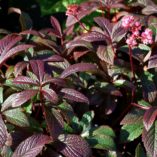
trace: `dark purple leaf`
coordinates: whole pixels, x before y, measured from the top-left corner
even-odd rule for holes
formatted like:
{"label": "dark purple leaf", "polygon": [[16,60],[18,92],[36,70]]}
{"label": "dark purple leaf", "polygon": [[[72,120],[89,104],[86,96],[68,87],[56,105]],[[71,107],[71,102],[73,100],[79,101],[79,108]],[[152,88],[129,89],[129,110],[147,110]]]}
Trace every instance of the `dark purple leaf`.
{"label": "dark purple leaf", "polygon": [[52,56],[45,59],[42,61],[51,62],[63,62],[64,60],[64,58],[58,55],[52,55]]}
{"label": "dark purple leaf", "polygon": [[22,142],[21,143],[16,149],[13,154],[12,157],[35,157],[40,153],[46,143],[47,144],[51,142],[51,141],[50,137],[45,135],[39,134],[35,134],[37,135],[34,135],[28,138]]}
{"label": "dark purple leaf", "polygon": [[150,78],[149,77],[147,74],[143,74],[142,76],[141,74],[141,79],[143,91],[143,95],[145,99],[146,101],[147,99],[150,103],[154,102],[157,96],[157,91],[156,86],[153,80]]}
{"label": "dark purple leaf", "polygon": [[22,44],[24,45],[19,45],[15,47],[12,48],[6,52],[3,51],[3,52],[0,57],[0,65],[2,65],[2,63],[3,63],[9,58],[13,56],[21,51],[23,51],[29,48],[30,48],[34,46],[32,45]]}
{"label": "dark purple leaf", "polygon": [[61,38],[62,37],[62,33],[60,25],[58,21],[55,17],[51,16],[51,23],[54,29],[53,32],[57,37]]}
{"label": "dark purple leaf", "polygon": [[144,146],[147,152],[150,156],[151,157],[156,157],[157,155],[157,132],[156,134],[157,126],[157,122],[156,120],[152,126],[148,131],[144,128],[142,135],[142,140],[144,144]]}
{"label": "dark purple leaf", "polygon": [[143,10],[142,8],[142,13],[145,15],[149,15],[157,13],[157,5],[153,4],[155,5],[150,5],[146,6]]}
{"label": "dark purple leaf", "polygon": [[6,54],[7,52],[8,51],[17,43],[22,39],[22,37],[17,35],[18,34],[13,34],[9,35],[0,40],[0,54],[3,55],[1,54]]}
{"label": "dark purple leaf", "polygon": [[7,140],[8,134],[6,127],[4,123],[1,115],[0,116],[0,148],[2,148],[5,144]]}
{"label": "dark purple leaf", "polygon": [[97,69],[96,65],[88,63],[78,63],[73,65],[72,65],[68,67],[68,68],[64,70],[60,77],[61,78],[66,78],[68,76],[77,72],[90,71],[96,71]]}
{"label": "dark purple leaf", "polygon": [[94,17],[94,21],[103,29],[105,35],[110,38],[111,36],[113,25],[114,24],[110,23],[111,22],[107,19],[103,17],[96,17],[95,19]]}
{"label": "dark purple leaf", "polygon": [[113,26],[111,37],[112,41],[114,42],[118,42],[124,37],[126,33],[126,29],[123,28],[121,24],[121,21],[120,21],[115,24]]}
{"label": "dark purple leaf", "polygon": [[57,104],[58,100],[58,97],[55,91],[51,89],[42,89],[42,92],[45,98],[54,104]]}
{"label": "dark purple leaf", "polygon": [[150,129],[154,122],[156,118],[157,114],[157,107],[155,106],[152,107],[148,110],[146,111],[143,118],[143,122],[146,130],[148,131]]}
{"label": "dark purple leaf", "polygon": [[72,49],[76,47],[84,47],[88,49],[92,49],[92,44],[86,41],[81,40],[83,39],[78,39],[73,41],[72,41],[66,44],[66,48],[69,49],[69,48]]}
{"label": "dark purple leaf", "polygon": [[92,32],[91,32],[84,34],[81,38],[81,39],[86,41],[89,42],[103,41],[108,41],[109,40],[107,36],[106,36],[102,33],[94,31]]}
{"label": "dark purple leaf", "polygon": [[110,46],[112,45],[107,45],[109,46],[99,46],[97,52],[98,57],[102,60],[111,65],[115,64],[114,63],[114,60],[115,54],[113,50],[115,49]]}
{"label": "dark purple leaf", "polygon": [[34,30],[28,30],[20,32],[21,35],[28,35],[28,34],[41,37],[45,37],[46,36],[38,31]]}
{"label": "dark purple leaf", "polygon": [[44,75],[44,79],[42,83],[42,87],[43,86],[47,84],[51,84],[49,83],[55,84],[59,86],[63,86],[61,87],[65,86],[66,83],[64,79],[60,78],[52,78],[52,77],[48,75]]}
{"label": "dark purple leaf", "polygon": [[40,60],[31,60],[30,63],[33,73],[37,76],[40,82],[40,84],[43,80],[44,74],[45,74],[44,69],[44,62]]}
{"label": "dark purple leaf", "polygon": [[67,157],[90,157],[91,155],[91,150],[88,144],[81,136],[77,135],[67,135],[61,134],[63,135],[60,135],[58,139],[64,144],[64,145],[61,150],[60,150],[63,155]]}
{"label": "dark purple leaf", "polygon": [[81,93],[73,89],[68,88],[64,88],[60,91],[63,93],[64,93],[64,98],[68,99],[73,101],[86,103],[89,104],[89,101],[87,97],[86,97]]}
{"label": "dark purple leaf", "polygon": [[37,82],[33,80],[29,77],[25,76],[20,76],[16,77],[13,81],[13,83],[18,84],[24,84],[37,85]]}
{"label": "dark purple leaf", "polygon": [[84,50],[86,51],[75,51],[73,54],[75,60],[77,60],[81,57],[82,57],[89,52],[91,51],[88,50]]}
{"label": "dark purple leaf", "polygon": [[48,129],[53,140],[57,139],[58,136],[63,132],[64,122],[64,121],[59,111],[55,109],[51,109],[44,107],[45,113],[45,118],[48,128]]}
{"label": "dark purple leaf", "polygon": [[15,77],[17,77],[17,76],[22,74],[22,72],[27,66],[27,62],[23,61],[21,62],[19,62],[15,65],[14,70]]}
{"label": "dark purple leaf", "polygon": [[19,107],[20,106],[29,100],[34,96],[36,95],[38,91],[36,90],[27,90],[17,93],[15,93],[11,95],[6,99],[2,105],[1,111],[3,111],[9,108],[10,107],[14,107],[12,108],[17,107]]}
{"label": "dark purple leaf", "polygon": [[157,55],[154,55],[150,57],[148,63],[148,69],[152,68],[156,68],[157,66]]}
{"label": "dark purple leaf", "polygon": [[127,8],[123,3],[122,4],[123,0],[103,0],[105,1],[101,1],[101,5],[106,8],[110,9],[115,8],[122,8],[126,9]]}

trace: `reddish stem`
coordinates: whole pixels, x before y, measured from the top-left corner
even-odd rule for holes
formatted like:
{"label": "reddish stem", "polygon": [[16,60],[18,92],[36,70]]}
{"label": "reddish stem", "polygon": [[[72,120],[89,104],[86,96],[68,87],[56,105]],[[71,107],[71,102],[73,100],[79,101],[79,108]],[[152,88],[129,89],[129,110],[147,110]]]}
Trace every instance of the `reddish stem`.
{"label": "reddish stem", "polygon": [[130,63],[132,74],[131,80],[132,82],[135,77],[134,69],[132,55],[132,49],[129,45],[129,53],[130,59]]}

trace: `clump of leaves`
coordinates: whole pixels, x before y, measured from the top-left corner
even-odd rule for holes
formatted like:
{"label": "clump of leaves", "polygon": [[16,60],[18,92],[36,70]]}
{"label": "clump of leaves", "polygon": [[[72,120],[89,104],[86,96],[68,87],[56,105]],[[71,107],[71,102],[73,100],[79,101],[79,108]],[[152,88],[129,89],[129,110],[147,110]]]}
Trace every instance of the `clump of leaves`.
{"label": "clump of leaves", "polygon": [[[66,22],[66,28],[62,29],[61,25],[55,17],[50,18],[52,28],[44,28],[38,31],[21,27],[23,31],[18,33],[10,33],[4,30],[1,31],[2,37],[0,40],[0,99],[1,106],[0,121],[0,154],[4,157],[34,157],[38,156],[45,157],[55,157],[59,156],[68,157],[80,157],[105,156],[109,157],[126,156],[133,156],[138,157],[150,156],[157,157],[156,144],[156,116],[157,110],[156,103],[157,99],[156,56],[156,34],[157,18],[155,12],[156,4],[150,0],[134,2],[127,4],[122,0],[97,1],[93,0],[84,2],[79,5],[71,5],[73,13],[69,12]],[[122,26],[121,20],[124,15],[130,15],[139,20],[144,30],[147,28],[151,29],[153,33],[153,43],[148,45],[143,44],[139,44],[130,48],[125,42],[131,32]],[[94,17],[93,22],[93,26],[88,28],[82,21],[83,18],[101,11],[101,16]],[[26,16],[21,13],[19,17],[23,19],[24,24],[20,20],[22,27],[27,23]]]}

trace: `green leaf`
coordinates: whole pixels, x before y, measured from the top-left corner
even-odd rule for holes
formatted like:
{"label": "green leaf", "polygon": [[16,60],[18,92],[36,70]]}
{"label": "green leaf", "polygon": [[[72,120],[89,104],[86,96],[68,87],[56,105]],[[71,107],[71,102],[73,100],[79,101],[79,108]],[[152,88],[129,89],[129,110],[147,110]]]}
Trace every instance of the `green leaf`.
{"label": "green leaf", "polygon": [[135,157],[146,157],[146,155],[143,148],[141,144],[138,144],[135,151]]}
{"label": "green leaf", "polygon": [[6,120],[12,124],[16,125],[20,127],[29,127],[30,126],[28,118],[22,111],[20,108],[16,108],[14,109],[8,110],[2,113],[6,116]]}
{"label": "green leaf", "polygon": [[142,133],[143,129],[144,128],[143,123],[136,123],[132,124],[127,124],[122,126],[120,134],[120,140],[123,144],[123,142],[127,142],[132,141],[139,137]]}
{"label": "green leaf", "polygon": [[87,138],[87,140],[91,147],[93,148],[107,150],[115,150],[116,148],[115,142],[114,141],[112,137],[105,135],[98,135],[96,136],[92,136]]}
{"label": "green leaf", "polygon": [[91,147],[99,149],[110,150],[115,150],[116,148],[116,146],[114,140],[115,134],[113,130],[108,126],[104,125],[94,129],[91,129],[90,132],[89,137],[87,137],[87,141],[90,143]]}
{"label": "green leaf", "polygon": [[94,111],[91,111],[87,112],[83,115],[81,120],[80,121],[80,125],[82,128],[82,132],[84,132],[88,130],[91,126],[91,123],[94,117]]}
{"label": "green leaf", "polygon": [[115,138],[113,137],[117,137],[116,136],[112,128],[106,125],[102,125],[104,126],[101,126],[97,128],[92,132],[92,136],[98,136],[96,135],[100,136],[98,135],[104,135],[109,136]]}
{"label": "green leaf", "polygon": [[0,87],[0,103],[3,103],[3,87]]}

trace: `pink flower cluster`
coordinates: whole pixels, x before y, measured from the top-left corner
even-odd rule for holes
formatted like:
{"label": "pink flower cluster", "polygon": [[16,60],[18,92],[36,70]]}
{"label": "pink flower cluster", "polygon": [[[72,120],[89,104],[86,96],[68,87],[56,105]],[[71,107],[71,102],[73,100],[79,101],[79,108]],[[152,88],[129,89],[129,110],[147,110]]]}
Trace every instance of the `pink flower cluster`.
{"label": "pink flower cluster", "polygon": [[129,15],[128,16],[124,16],[122,19],[122,26],[130,31],[131,33],[130,37],[127,38],[126,43],[131,47],[137,46],[138,42],[140,41],[144,44],[152,44],[153,41],[152,36],[153,34],[151,29],[147,28],[141,33],[140,33],[142,30],[141,31],[142,27],[142,26],[140,22],[136,21],[134,17]]}
{"label": "pink flower cluster", "polygon": [[66,13],[67,16],[73,15],[71,16],[76,16],[79,10],[79,5],[75,4],[71,4],[69,5],[68,5]]}

